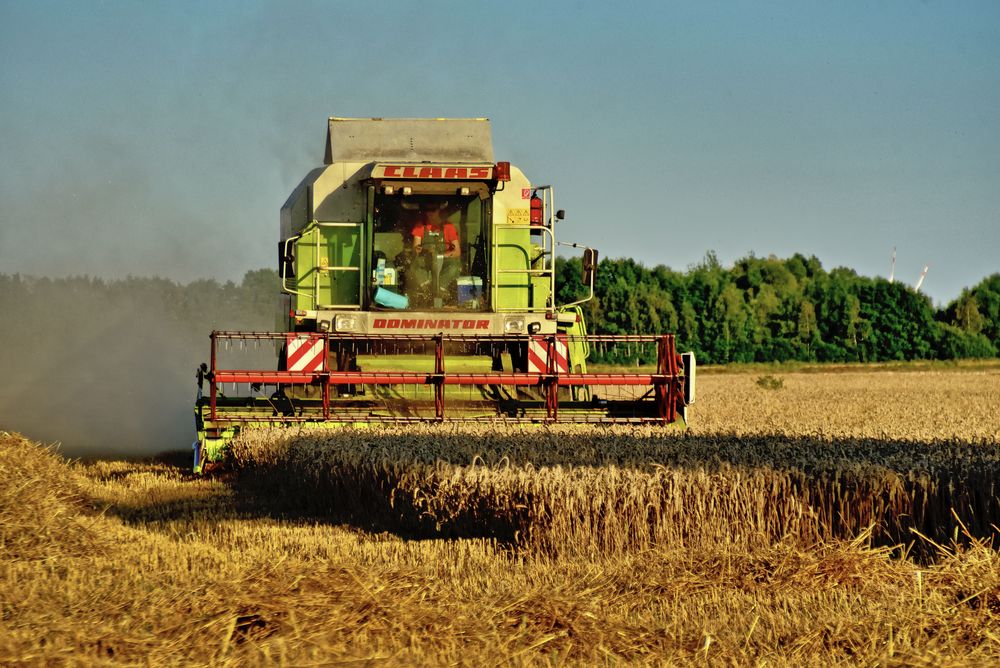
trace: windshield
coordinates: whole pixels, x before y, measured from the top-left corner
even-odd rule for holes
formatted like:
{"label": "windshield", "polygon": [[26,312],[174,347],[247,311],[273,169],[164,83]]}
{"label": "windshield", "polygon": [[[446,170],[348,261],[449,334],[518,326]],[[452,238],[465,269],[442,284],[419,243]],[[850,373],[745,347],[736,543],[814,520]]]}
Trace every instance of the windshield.
{"label": "windshield", "polygon": [[486,201],[477,196],[439,195],[379,195],[375,198],[372,260],[375,308],[407,310],[485,311],[488,307],[485,288],[488,268],[487,251]]}

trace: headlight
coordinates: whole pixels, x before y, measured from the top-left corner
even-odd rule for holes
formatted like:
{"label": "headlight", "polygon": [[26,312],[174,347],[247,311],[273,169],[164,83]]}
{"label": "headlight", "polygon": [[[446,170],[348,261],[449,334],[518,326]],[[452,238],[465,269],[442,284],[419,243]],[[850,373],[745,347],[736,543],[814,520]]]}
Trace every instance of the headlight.
{"label": "headlight", "polygon": [[506,334],[518,334],[524,332],[525,322],[524,317],[509,317],[504,319],[504,330]]}
{"label": "headlight", "polygon": [[360,319],[358,315],[352,314],[341,314],[336,316],[335,321],[335,330],[338,332],[354,332],[359,331],[360,325]]}
{"label": "headlight", "polygon": [[320,320],[317,325],[318,332],[329,332],[331,323],[327,320]]}

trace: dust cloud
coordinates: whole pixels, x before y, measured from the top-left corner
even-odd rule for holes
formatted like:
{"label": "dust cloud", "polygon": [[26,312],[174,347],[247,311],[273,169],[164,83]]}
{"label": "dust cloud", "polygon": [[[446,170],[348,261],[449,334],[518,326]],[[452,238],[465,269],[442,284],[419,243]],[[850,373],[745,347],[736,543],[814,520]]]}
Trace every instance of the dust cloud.
{"label": "dust cloud", "polygon": [[211,329],[273,329],[277,294],[274,271],[249,272],[241,284],[201,281],[184,286],[162,279],[134,278],[109,282],[85,278],[51,279],[0,275],[0,430],[18,431],[38,441],[60,444],[59,451],[70,457],[140,455],[190,448],[195,436],[193,408],[196,395],[195,368],[208,358]]}

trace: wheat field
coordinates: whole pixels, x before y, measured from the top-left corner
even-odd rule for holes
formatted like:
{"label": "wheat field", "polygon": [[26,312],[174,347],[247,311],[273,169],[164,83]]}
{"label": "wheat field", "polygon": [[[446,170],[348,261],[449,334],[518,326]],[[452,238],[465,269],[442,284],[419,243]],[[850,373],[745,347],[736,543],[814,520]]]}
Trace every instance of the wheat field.
{"label": "wheat field", "polygon": [[715,665],[979,665],[1000,663],[1000,560],[994,546],[1000,499],[994,484],[1000,472],[1000,367],[979,365],[920,369],[722,373],[701,376],[694,420],[687,432],[572,426],[547,428],[426,426],[246,432],[235,445],[225,472],[201,479],[188,476],[184,458],[72,462],[21,435],[0,433],[0,662],[42,665],[323,665],[358,661],[377,665],[606,664]]}

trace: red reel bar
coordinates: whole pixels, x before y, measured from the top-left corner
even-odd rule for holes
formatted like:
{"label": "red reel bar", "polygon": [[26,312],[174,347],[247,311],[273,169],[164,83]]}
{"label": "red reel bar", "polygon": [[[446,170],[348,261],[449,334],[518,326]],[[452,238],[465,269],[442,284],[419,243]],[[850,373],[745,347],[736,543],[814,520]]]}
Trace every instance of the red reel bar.
{"label": "red reel bar", "polygon": [[215,381],[219,383],[245,383],[302,385],[321,383],[331,385],[356,384],[382,384],[427,385],[438,383],[446,385],[503,385],[534,386],[552,382],[562,387],[595,385],[600,386],[647,386],[668,384],[675,376],[664,374],[544,374],[496,372],[491,374],[398,372],[339,372],[303,373],[297,372],[234,370],[220,370],[215,373]]}
{"label": "red reel bar", "polygon": [[[600,422],[607,421],[673,422],[677,415],[677,403],[683,395],[683,380],[673,335],[591,335],[584,337],[559,336],[564,340],[585,338],[589,342],[622,343],[657,343],[657,373],[561,373],[555,363],[555,355],[548,355],[546,373],[505,372],[475,373],[446,373],[445,368],[445,343],[525,343],[524,337],[504,336],[481,337],[457,334],[415,335],[358,335],[314,334],[323,339],[324,360],[329,358],[332,342],[391,342],[432,343],[434,347],[434,371],[430,373],[407,371],[269,371],[218,368],[218,341],[283,341],[288,334],[281,332],[212,332],[209,419],[219,421],[218,400],[218,384],[278,385],[315,385],[322,388],[322,419],[331,420],[331,386],[360,385],[428,385],[434,387],[434,419],[443,420],[445,416],[445,386],[503,386],[536,387],[544,391],[546,421],[560,421],[558,389],[562,387],[643,386],[651,388],[657,417],[620,417],[607,420],[581,418],[577,414],[564,421]],[[237,417],[226,415],[222,421],[315,421],[316,417],[296,418],[285,416]],[[370,416],[373,421],[426,421],[427,418],[413,418]],[[488,419],[456,416],[455,420],[477,420]],[[344,411],[338,406],[336,419],[344,419]],[[549,338],[553,346],[556,337]]]}

